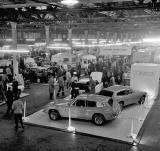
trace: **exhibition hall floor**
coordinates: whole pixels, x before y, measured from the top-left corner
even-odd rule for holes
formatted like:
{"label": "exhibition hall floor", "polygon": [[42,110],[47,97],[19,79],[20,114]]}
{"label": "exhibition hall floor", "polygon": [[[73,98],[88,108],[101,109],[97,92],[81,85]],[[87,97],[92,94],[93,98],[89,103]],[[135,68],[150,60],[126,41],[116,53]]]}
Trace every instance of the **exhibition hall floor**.
{"label": "exhibition hall floor", "polygon": [[[148,102],[144,103],[146,104],[141,105],[135,104],[127,107],[120,113],[118,118],[110,122],[108,122],[104,125],[102,126],[98,126],[94,125],[91,121],[75,120],[71,120],[71,126],[75,127],[76,128],[76,132],[84,134],[102,137],[115,140],[129,143],[133,143],[133,138],[130,136],[137,136],[148,113],[152,105],[148,105]],[[50,128],[66,131],[67,131],[69,121],[67,120],[69,119],[63,119],[56,121],[54,121],[50,120],[47,113],[43,112],[43,109],[28,116],[28,120],[25,121],[26,124],[37,125],[45,127]],[[139,142],[138,138],[136,141]]]}

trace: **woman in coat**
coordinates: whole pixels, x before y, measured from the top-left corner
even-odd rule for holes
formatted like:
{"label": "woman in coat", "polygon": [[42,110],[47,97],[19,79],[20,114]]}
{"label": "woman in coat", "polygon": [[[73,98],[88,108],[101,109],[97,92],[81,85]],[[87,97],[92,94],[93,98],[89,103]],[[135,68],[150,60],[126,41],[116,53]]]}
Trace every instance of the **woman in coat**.
{"label": "woman in coat", "polygon": [[49,90],[50,100],[54,99],[53,98],[54,92],[54,79],[53,75],[50,75],[49,80]]}

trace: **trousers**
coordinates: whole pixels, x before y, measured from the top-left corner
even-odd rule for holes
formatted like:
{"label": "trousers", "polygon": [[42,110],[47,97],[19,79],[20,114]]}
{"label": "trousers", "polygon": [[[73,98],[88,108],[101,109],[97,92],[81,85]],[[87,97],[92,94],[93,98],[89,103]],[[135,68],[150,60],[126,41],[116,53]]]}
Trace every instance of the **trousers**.
{"label": "trousers", "polygon": [[22,115],[23,114],[16,114],[14,115],[15,121],[15,128],[18,129],[18,123],[20,122],[22,128],[24,128],[23,124]]}

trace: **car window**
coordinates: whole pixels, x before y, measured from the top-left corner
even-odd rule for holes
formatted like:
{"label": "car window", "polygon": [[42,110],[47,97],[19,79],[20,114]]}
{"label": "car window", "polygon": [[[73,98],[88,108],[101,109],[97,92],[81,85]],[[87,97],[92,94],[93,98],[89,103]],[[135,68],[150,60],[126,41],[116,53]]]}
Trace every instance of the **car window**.
{"label": "car window", "polygon": [[113,96],[113,92],[111,91],[105,90],[101,90],[99,94],[100,95],[111,97]]}
{"label": "car window", "polygon": [[117,96],[121,96],[126,95],[125,90],[119,92],[118,91]]}
{"label": "car window", "polygon": [[79,107],[85,107],[85,100],[78,99],[76,102],[76,106]]}
{"label": "car window", "polygon": [[112,98],[108,100],[108,103],[112,108],[113,104],[113,99]]}
{"label": "car window", "polygon": [[87,99],[86,103],[87,107],[96,107],[96,102],[92,101],[88,101]]}
{"label": "car window", "polygon": [[119,92],[118,91],[117,96],[121,96],[130,94],[130,90],[124,90]]}

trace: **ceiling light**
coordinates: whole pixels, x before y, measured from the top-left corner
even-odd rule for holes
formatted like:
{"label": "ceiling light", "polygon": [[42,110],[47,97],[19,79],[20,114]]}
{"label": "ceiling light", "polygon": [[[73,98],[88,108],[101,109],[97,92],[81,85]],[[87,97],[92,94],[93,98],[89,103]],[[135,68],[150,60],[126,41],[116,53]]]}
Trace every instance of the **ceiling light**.
{"label": "ceiling light", "polygon": [[154,42],[152,43],[156,42],[160,42],[160,38],[145,38],[144,37],[143,42],[152,42],[150,43]]}
{"label": "ceiling light", "polygon": [[63,0],[60,2],[64,5],[71,6],[75,5],[79,3],[78,0]]}
{"label": "ceiling light", "polygon": [[9,49],[0,49],[0,52],[7,53],[28,53],[29,51],[30,50],[20,49],[13,50]]}

